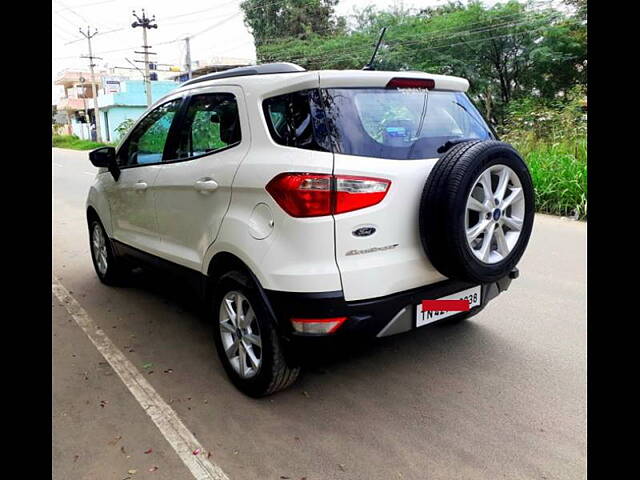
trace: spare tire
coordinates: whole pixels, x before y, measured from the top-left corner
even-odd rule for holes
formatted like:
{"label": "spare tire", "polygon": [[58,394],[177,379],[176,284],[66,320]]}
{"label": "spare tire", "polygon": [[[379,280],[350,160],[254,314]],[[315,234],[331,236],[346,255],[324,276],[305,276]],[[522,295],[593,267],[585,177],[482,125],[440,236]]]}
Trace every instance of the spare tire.
{"label": "spare tire", "polygon": [[480,283],[493,282],[509,274],[517,264],[525,250],[531,233],[534,214],[534,192],[530,174],[524,161],[513,147],[503,142],[493,140],[483,141],[479,140],[457,144],[437,161],[427,180],[422,194],[419,217],[419,227],[422,244],[428,257],[435,268],[448,278]]}

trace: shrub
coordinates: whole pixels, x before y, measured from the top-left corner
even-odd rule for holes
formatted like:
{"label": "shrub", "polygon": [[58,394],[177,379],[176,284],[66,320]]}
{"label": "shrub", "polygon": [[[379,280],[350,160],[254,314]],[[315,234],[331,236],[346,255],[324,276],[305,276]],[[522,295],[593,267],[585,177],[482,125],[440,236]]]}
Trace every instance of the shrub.
{"label": "shrub", "polygon": [[536,196],[536,207],[538,211],[584,219],[587,215],[587,134],[586,115],[582,107],[585,98],[583,90],[577,88],[569,93],[563,101],[543,102],[534,98],[529,98],[515,102],[511,105],[505,126],[501,130],[501,136],[503,140],[513,144],[527,161],[532,175]]}

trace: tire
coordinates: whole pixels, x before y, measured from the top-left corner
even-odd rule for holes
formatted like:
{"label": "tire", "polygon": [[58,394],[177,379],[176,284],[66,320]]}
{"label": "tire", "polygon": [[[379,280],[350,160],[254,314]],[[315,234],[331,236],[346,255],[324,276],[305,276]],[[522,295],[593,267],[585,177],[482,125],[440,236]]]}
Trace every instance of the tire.
{"label": "tire", "polygon": [[[288,364],[283,354],[279,336],[263,300],[259,294],[257,287],[247,275],[239,271],[232,271],[220,277],[213,287],[212,304],[214,338],[219,357],[230,380],[240,391],[251,397],[256,398],[272,394],[288,387],[296,380],[300,372],[300,368]],[[238,304],[242,305],[241,310],[249,322],[240,328],[232,322],[232,317],[225,305],[228,301],[231,309],[237,312]],[[244,347],[240,346],[232,348],[233,354],[227,355],[226,351],[238,338],[242,338]],[[244,353],[245,375],[240,374],[242,366],[240,359]],[[258,367],[253,363],[248,352],[250,347],[254,360],[259,359]],[[255,343],[255,335],[259,336],[260,346]],[[237,334],[233,335],[228,327],[235,328]],[[249,312],[249,307],[254,312],[252,317]],[[237,355],[237,360],[233,357]]]}
{"label": "tire", "polygon": [[[89,223],[89,233],[90,249],[93,265],[97,275],[101,282],[107,285],[114,286],[122,285],[127,277],[128,270],[123,264],[121,260],[116,257],[112,243],[99,219],[92,219]],[[102,254],[106,260],[106,267],[101,263],[101,259],[97,249],[94,244],[98,235],[98,231],[102,237],[103,245]]]}
{"label": "tire", "polygon": [[[465,142],[455,146],[436,163],[426,182],[420,203],[419,226],[422,244],[427,255],[434,267],[448,278],[477,283],[494,282],[505,276],[515,267],[525,250],[531,233],[534,215],[534,192],[530,174],[524,161],[513,147],[503,142],[491,140]],[[500,197],[500,181],[503,177],[508,179]],[[477,237],[472,236],[486,223],[486,227]]]}

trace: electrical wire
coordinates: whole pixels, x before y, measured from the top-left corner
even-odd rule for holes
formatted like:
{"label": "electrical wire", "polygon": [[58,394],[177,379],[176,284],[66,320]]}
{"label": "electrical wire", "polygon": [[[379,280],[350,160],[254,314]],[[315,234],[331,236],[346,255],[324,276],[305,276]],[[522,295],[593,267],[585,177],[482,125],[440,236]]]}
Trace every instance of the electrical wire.
{"label": "electrical wire", "polygon": [[[535,20],[530,20],[508,24],[502,24],[494,27],[488,26],[484,29],[463,30],[453,35],[447,36],[437,36],[425,38],[418,40],[408,41],[403,41],[398,39],[388,40],[384,41],[386,46],[395,45],[403,46],[425,44],[429,42],[445,40],[458,37],[467,34],[480,33],[517,26],[532,25],[537,22],[551,20],[547,17],[546,17]],[[336,50],[332,45],[330,50],[327,54],[335,55],[336,54],[352,52],[354,51],[353,46],[340,50]],[[308,58],[308,55],[304,54],[287,57],[289,59]],[[370,47],[367,46],[362,49],[370,51]],[[343,42],[342,46],[347,45],[347,42]],[[325,56],[320,54],[315,57],[320,57]]]}

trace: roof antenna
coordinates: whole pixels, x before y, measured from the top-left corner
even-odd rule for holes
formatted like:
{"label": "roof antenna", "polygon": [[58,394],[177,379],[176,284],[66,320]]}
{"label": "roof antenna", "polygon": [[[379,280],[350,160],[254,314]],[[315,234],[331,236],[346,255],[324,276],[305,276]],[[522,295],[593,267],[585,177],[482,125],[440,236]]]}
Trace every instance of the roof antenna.
{"label": "roof antenna", "polygon": [[367,71],[374,70],[373,65],[373,64],[381,42],[386,31],[387,26],[382,28],[382,29],[377,43],[373,54],[370,60],[362,69],[363,70]]}

